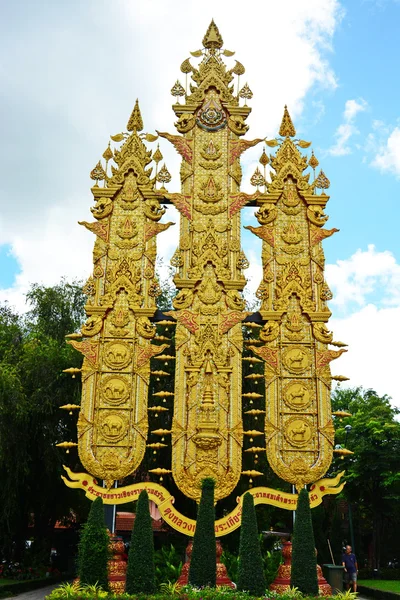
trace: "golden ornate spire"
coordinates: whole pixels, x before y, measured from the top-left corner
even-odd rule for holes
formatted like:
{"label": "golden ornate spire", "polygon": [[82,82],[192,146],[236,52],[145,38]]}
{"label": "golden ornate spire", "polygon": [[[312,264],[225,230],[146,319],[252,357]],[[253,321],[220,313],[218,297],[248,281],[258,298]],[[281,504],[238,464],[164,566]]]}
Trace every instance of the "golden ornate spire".
{"label": "golden ornate spire", "polygon": [[310,164],[314,168],[318,163],[313,155],[310,162],[298,149],[311,145],[303,140],[294,141],[295,130],[286,106],[279,133],[283,138],[275,155],[270,156],[271,182],[267,184],[267,194],[258,202],[260,207],[255,216],[261,226],[247,228],[263,240],[262,260],[264,273],[257,294],[261,301],[260,313],[265,323],[258,336],[264,346],[248,346],[254,353],[265,361],[265,430],[267,455],[270,466],[280,478],[295,484],[299,490],[305,484],[314,482],[325,474],[331,462],[334,442],[334,429],[331,416],[330,397],[331,374],[329,364],[346,350],[330,350],[329,344],[338,345],[325,325],[331,314],[326,302],[333,297],[324,278],[324,255],[321,242],[338,230],[323,228],[328,218],[323,211],[329,198],[326,194],[315,196],[315,188],[327,189],[329,182],[322,171],[314,183],[309,183],[309,173],[304,174]]}
{"label": "golden ornate spire", "polygon": [[214,20],[212,20],[203,39],[203,46],[211,51],[222,48],[223,44],[223,40],[218,28],[214,22]]}
{"label": "golden ornate spire", "polygon": [[281,124],[279,131],[279,135],[283,137],[293,137],[297,134],[295,129],[289,113],[286,105],[285,104],[284,111],[284,112]]}
{"label": "golden ornate spire", "polygon": [[108,178],[100,162],[91,173],[92,180],[105,180],[105,187],[100,188],[97,184],[92,188],[95,204],[91,209],[95,222],[83,222],[79,223],[96,235],[93,253],[93,274],[83,289],[88,298],[85,307],[87,319],[81,329],[80,340],[72,339],[68,342],[84,356],[82,371],[82,397],[78,422],[78,451],[82,463],[92,476],[105,480],[109,489],[115,479],[121,479],[134,472],[140,464],[145,453],[148,424],[147,413],[147,401],[150,372],[150,359],[164,350],[167,346],[152,343],[156,330],[148,318],[154,315],[156,308],[155,298],[160,292],[155,272],[156,248],[156,235],[171,225],[159,222],[165,211],[156,196],[155,181],[151,177],[151,153],[136,132],[144,127],[137,101],[128,124],[131,134],[118,134],[112,138],[123,143],[113,153],[109,147],[103,155],[106,161],[113,159],[112,176]]}
{"label": "golden ornate spire", "polygon": [[138,132],[142,131],[143,127],[143,122],[139,105],[138,98],[135,103],[135,105],[128,122],[127,126],[127,130],[130,131],[134,131]]}

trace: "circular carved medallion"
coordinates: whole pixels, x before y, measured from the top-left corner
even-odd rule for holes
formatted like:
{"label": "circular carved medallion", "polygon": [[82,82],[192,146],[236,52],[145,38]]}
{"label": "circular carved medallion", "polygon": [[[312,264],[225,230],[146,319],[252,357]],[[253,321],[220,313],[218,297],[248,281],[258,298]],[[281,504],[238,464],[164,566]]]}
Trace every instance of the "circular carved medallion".
{"label": "circular carved medallion", "polygon": [[299,381],[295,380],[296,381],[292,381],[284,387],[283,394],[284,399],[287,405],[291,408],[296,410],[300,410],[305,408],[309,405],[312,400],[310,390],[306,383],[300,380]]}
{"label": "circular carved medallion", "polygon": [[293,417],[285,424],[284,435],[289,444],[296,447],[301,447],[307,445],[310,440],[311,440],[313,429],[309,421],[301,417]]}
{"label": "circular carved medallion", "polygon": [[121,342],[110,342],[105,345],[104,355],[104,359],[107,365],[114,369],[121,369],[125,367],[130,363],[131,359],[131,351],[129,345],[125,343]]}
{"label": "circular carved medallion", "polygon": [[103,380],[101,386],[101,394],[104,401],[114,406],[120,405],[128,399],[130,390],[129,386],[127,382],[123,377],[116,375],[111,375]]}
{"label": "circular carved medallion", "polygon": [[111,443],[115,443],[119,441],[126,435],[127,431],[127,422],[123,415],[122,415],[117,412],[108,412],[107,415],[102,418],[100,422],[100,427],[102,435],[105,439],[107,441]]}
{"label": "circular carved medallion", "polygon": [[284,351],[283,358],[283,362],[286,368],[291,372],[296,373],[300,373],[304,371],[309,367],[311,362],[311,358],[307,350],[300,346],[296,346],[288,349]]}

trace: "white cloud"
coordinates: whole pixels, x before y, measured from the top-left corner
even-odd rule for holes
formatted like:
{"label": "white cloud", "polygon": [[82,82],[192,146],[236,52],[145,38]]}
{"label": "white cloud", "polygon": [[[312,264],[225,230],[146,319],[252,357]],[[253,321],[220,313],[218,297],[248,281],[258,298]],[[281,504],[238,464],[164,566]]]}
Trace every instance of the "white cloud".
{"label": "white cloud", "polygon": [[[337,26],[344,14],[338,0],[285,0],[273,4],[255,0],[251,6],[256,17],[245,27],[237,15],[243,9],[239,0],[223,0],[214,4],[210,12],[198,18],[198,4],[191,0],[133,2],[129,0],[116,0],[99,8],[96,1],[60,3],[22,1],[7,4],[0,26],[0,56],[7,57],[7,65],[0,64],[2,132],[5,141],[0,147],[0,159],[4,176],[0,183],[0,244],[9,244],[22,269],[13,288],[0,293],[0,299],[8,298],[20,308],[23,303],[22,295],[31,282],[55,283],[62,276],[82,278],[90,271],[93,236],[75,223],[79,220],[91,220],[89,210],[92,203],[89,174],[108,144],[108,136],[124,129],[136,97],[140,99],[146,131],[163,130],[174,132],[170,88],[178,77],[185,83],[179,67],[190,51],[198,49],[212,16],[219,27],[227,48],[237,51],[237,57],[248,69],[240,84],[248,82],[253,92],[250,138],[275,134],[280,121],[284,104],[288,104],[294,121],[301,115],[305,96],[311,89],[336,88],[336,78],[327,58]],[[179,157],[164,141],[160,146],[173,177],[169,190],[179,191]],[[158,237],[161,254],[171,253],[173,236],[166,233]],[[248,165],[260,154],[257,147],[245,160]],[[244,172],[251,174],[253,169],[244,164]]]}
{"label": "white cloud", "polygon": [[367,252],[359,249],[349,258],[345,260],[339,260],[334,264],[327,264],[326,269],[326,278],[334,294],[332,304],[342,310],[354,309],[354,305],[359,306],[364,306],[371,300],[371,296],[379,294],[379,303],[383,305],[400,305],[400,266],[390,251],[377,252],[374,245],[369,245]]}
{"label": "white cloud", "polygon": [[328,327],[334,331],[335,339],[349,344],[348,352],[332,364],[333,373],[345,375],[351,378],[347,385],[375,389],[380,395],[387,394],[393,398],[393,404],[400,407],[400,383],[397,375],[398,367],[397,347],[400,334],[400,265],[390,251],[378,252],[373,245],[369,245],[367,251],[357,250],[350,258],[326,265],[326,274],[327,280],[334,294],[334,298],[330,305],[333,315]]}
{"label": "white cloud", "polygon": [[390,134],[385,143],[380,146],[376,155],[371,164],[383,172],[388,172],[400,176],[400,128],[396,126]]}
{"label": "white cloud", "polygon": [[349,344],[348,352],[342,355],[339,360],[331,364],[332,372],[350,377],[350,381],[345,384],[352,387],[361,386],[365,389],[372,388],[380,395],[387,394],[392,398],[392,404],[400,408],[400,384],[398,376],[398,340],[400,336],[400,306],[381,309],[371,303],[345,318],[332,318],[329,323],[329,327],[334,331],[335,339]]}
{"label": "white cloud", "polygon": [[351,137],[360,133],[354,123],[357,114],[366,110],[368,106],[367,102],[361,98],[357,100],[351,99],[346,101],[343,116],[344,122],[338,126],[335,135],[336,143],[327,151],[334,156],[343,156],[351,153],[351,149],[349,142]]}

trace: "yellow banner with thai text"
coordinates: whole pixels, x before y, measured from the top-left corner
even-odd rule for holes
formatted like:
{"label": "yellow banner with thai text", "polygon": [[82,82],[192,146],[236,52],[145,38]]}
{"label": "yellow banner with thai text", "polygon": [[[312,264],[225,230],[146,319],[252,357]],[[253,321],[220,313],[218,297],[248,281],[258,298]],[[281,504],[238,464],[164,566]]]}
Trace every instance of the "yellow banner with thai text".
{"label": "yellow banner with thai text", "polygon": [[[104,503],[113,505],[124,504],[137,500],[141,491],[146,490],[150,499],[157,505],[164,521],[174,529],[188,536],[193,536],[197,522],[181,514],[174,506],[174,498],[167,489],[157,483],[145,482],[133,484],[119,488],[107,489],[98,485],[97,481],[91,476],[85,473],[74,473],[68,467],[64,466],[69,478],[61,476],[65,484],[71,488],[76,488],[84,490],[87,497],[91,500],[101,497]],[[255,504],[267,504],[288,510],[296,510],[298,495],[287,493],[264,487],[256,487],[248,490],[253,496]],[[344,471],[332,479],[326,478],[320,480],[310,487],[310,505],[312,509],[322,503],[322,497],[328,494],[337,494],[341,492],[346,482],[339,483]],[[227,515],[215,521],[215,535],[218,537],[226,535],[232,532],[240,526],[242,509],[243,495],[237,498],[237,506]]]}

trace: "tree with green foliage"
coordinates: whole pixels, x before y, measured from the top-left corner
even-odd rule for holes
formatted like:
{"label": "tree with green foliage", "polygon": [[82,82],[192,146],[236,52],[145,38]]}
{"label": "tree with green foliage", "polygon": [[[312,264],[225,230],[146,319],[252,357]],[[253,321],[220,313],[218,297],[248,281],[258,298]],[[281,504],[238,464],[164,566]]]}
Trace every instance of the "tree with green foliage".
{"label": "tree with green foliage", "polygon": [[[352,514],[354,523],[355,551],[360,565],[366,560],[371,568],[378,568],[397,555],[400,532],[400,525],[398,509],[400,498],[400,424],[398,417],[400,410],[392,405],[388,396],[380,396],[373,390],[353,389],[336,389],[332,398],[332,410],[347,410],[352,416],[339,421],[336,431],[336,442],[349,448],[354,454],[342,460],[336,458],[333,467],[339,470],[346,470],[346,484],[343,495],[353,510],[345,515],[350,530],[350,515]],[[347,542],[351,544],[351,535],[348,531]],[[346,426],[350,426],[350,431],[346,432]]]}
{"label": "tree with green foliage", "polygon": [[101,498],[96,498],[91,507],[87,521],[82,530],[79,544],[78,555],[78,574],[81,584],[93,585],[97,583],[104,590],[108,590],[108,576],[107,565],[109,557],[109,538],[105,524],[103,502]]}
{"label": "tree with green foliage", "polygon": [[257,520],[253,496],[247,492],[244,496],[242,513],[240,539],[238,581],[237,586],[239,591],[246,591],[253,595],[260,596],[264,594],[266,585],[263,568],[263,563],[260,544],[258,534]]}
{"label": "tree with green foliage", "polygon": [[318,595],[317,564],[315,546],[310,507],[308,491],[303,487],[298,497],[298,502],[296,511],[293,535],[292,546],[291,586],[297,588],[305,595],[310,595],[314,596]]}
{"label": "tree with green foliage", "polygon": [[213,478],[205,478],[202,482],[202,490],[193,542],[193,546],[189,571],[189,583],[193,586],[200,588],[208,586],[215,587],[216,583],[216,551],[215,528],[214,489],[215,485]]}
{"label": "tree with green foliage", "polygon": [[129,594],[153,594],[156,590],[154,551],[152,523],[149,508],[149,502],[147,490],[143,490],[139,496],[129,552],[126,583],[126,592]]}
{"label": "tree with green foliage", "polygon": [[[65,487],[60,477],[63,472],[62,465],[65,460],[65,453],[55,446],[58,442],[76,440],[76,420],[58,408],[65,403],[80,403],[80,383],[61,371],[69,367],[81,367],[82,357],[73,348],[65,343],[65,335],[77,331],[84,319],[83,309],[84,297],[79,284],[62,282],[55,287],[33,286],[27,296],[32,309],[22,318],[6,304],[0,306],[0,479],[0,554],[7,559],[21,560],[27,538],[32,536],[34,541],[31,551],[37,562],[48,563],[54,526],[57,521],[79,520],[87,515],[87,501],[75,491]],[[69,456],[73,469],[81,470],[75,449]],[[34,528],[27,530],[31,520]],[[70,517],[72,509],[75,517]]]}

